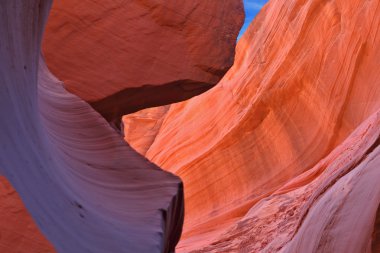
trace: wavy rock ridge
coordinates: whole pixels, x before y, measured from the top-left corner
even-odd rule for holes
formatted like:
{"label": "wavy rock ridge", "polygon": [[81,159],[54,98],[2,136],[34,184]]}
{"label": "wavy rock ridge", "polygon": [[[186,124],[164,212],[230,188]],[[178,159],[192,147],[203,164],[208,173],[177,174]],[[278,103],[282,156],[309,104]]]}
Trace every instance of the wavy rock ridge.
{"label": "wavy rock ridge", "polygon": [[184,183],[186,208],[184,231],[180,244],[177,248],[179,252],[368,252],[378,250],[378,209],[380,201],[378,138],[380,101],[380,77],[378,72],[380,55],[380,1],[338,0],[331,1],[315,0],[271,0],[256,18],[238,44],[235,64],[216,87],[200,96],[164,109],[149,109],[124,117],[126,139],[133,147],[159,166],[180,176]]}
{"label": "wavy rock ridge", "polygon": [[[140,155],[127,145],[109,123],[84,100],[66,90],[63,83],[50,73],[45,64],[40,50],[45,24],[52,2],[48,0],[5,0],[0,5],[0,55],[0,119],[0,164],[1,172],[11,183],[20,195],[26,207],[42,231],[58,252],[173,252],[181,234],[183,218],[183,190],[181,180],[173,174],[163,171]],[[226,0],[226,6],[216,8],[213,13],[221,23],[209,22],[214,31],[193,42],[192,46],[196,48],[206,45],[207,40],[221,33],[233,37],[223,40],[227,50],[220,55],[215,62],[193,59],[192,65],[198,65],[207,70],[216,69],[218,73],[204,78],[209,87],[232,62],[223,60],[233,58],[233,45],[242,21],[241,1],[233,1],[237,14],[227,33],[217,28],[223,27],[224,18],[222,14],[229,6]],[[120,7],[124,4],[154,5],[156,22],[165,17],[162,26],[176,18],[178,13],[172,13],[165,5],[155,1],[132,1],[126,2],[110,1]],[[183,6],[183,14],[197,13],[200,7],[212,8],[218,5],[188,5]],[[173,93],[161,99],[159,104],[182,100],[182,93]],[[18,248],[4,245],[6,253],[34,250],[26,243]],[[74,1],[65,1],[64,7],[75,13],[74,7],[84,7]],[[75,83],[76,87],[90,92],[101,87]],[[35,252],[51,251],[51,246],[43,241]],[[71,39],[75,37],[83,39],[82,32],[73,30],[66,36]],[[87,69],[91,64],[76,68],[84,72],[77,74],[82,78],[90,73]],[[168,78],[181,81],[181,75],[175,72],[168,72]],[[114,94],[100,91],[98,95],[105,100]],[[139,108],[149,106],[152,100],[140,101]],[[144,95],[146,88],[138,85],[134,89]],[[187,76],[191,78],[199,75],[188,68]],[[99,111],[104,114],[110,113],[114,108],[107,107]],[[191,89],[193,84],[184,82],[180,88]],[[165,92],[165,83],[159,82],[155,86]],[[23,238],[31,237],[32,230],[22,232]],[[127,82],[117,88],[121,90],[133,86]],[[95,13],[101,2],[92,1]],[[57,47],[57,55],[69,49]],[[62,65],[63,74],[69,73],[68,66]],[[68,32],[67,28],[57,29],[57,33]],[[183,22],[179,20],[178,29],[182,29]],[[115,19],[115,15],[110,15],[111,21]],[[111,57],[120,52],[112,52]],[[54,47],[50,44],[49,48],[53,51]],[[62,27],[68,24],[62,21]],[[58,18],[52,17],[56,23]],[[20,207],[19,201],[15,206]],[[29,226],[34,225],[28,221]]]}

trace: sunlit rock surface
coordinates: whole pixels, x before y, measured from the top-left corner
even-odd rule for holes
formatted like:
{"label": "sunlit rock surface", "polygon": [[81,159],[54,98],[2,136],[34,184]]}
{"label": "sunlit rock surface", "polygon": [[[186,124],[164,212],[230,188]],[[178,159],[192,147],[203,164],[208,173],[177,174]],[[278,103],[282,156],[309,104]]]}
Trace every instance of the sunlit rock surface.
{"label": "sunlit rock surface", "polygon": [[380,23],[380,1],[342,0],[329,1],[315,0],[272,0],[265,6],[238,43],[236,61],[233,67],[216,87],[202,95],[185,102],[171,105],[167,112],[153,119],[160,124],[153,127],[143,121],[144,115],[155,114],[160,109],[149,109],[124,117],[125,121],[139,131],[132,131],[127,127],[125,137],[130,144],[159,166],[180,176],[184,183],[186,208],[184,232],[177,250],[181,252],[265,252],[372,252],[379,249],[379,216],[378,212],[380,183],[378,145],[379,130],[378,113],[380,106]]}
{"label": "sunlit rock surface", "polygon": [[[1,174],[5,176],[17,191],[34,220],[51,244],[44,240],[41,234],[36,233],[36,227],[7,183],[1,189],[1,213],[5,220],[1,224],[9,229],[0,232],[1,252],[53,252],[51,243],[56,251],[73,253],[92,252],[173,252],[181,234],[184,210],[182,181],[176,176],[162,170],[132,149],[111,126],[95,109],[99,109],[86,98],[68,92],[73,90],[55,77],[47,68],[40,50],[46,21],[52,4],[51,0],[4,0],[0,5],[0,160]],[[157,26],[150,31],[149,41],[162,40],[155,32],[162,35],[167,29],[154,30],[161,26],[171,30],[171,24],[182,26],[185,20],[190,30],[197,30],[188,19],[184,19],[181,15],[209,11],[214,17],[208,16],[209,26],[213,31],[200,39],[195,38],[192,47],[207,47],[210,55],[218,54],[217,58],[209,59],[196,55],[190,65],[197,65],[199,72],[188,70],[196,67],[179,69],[190,62],[169,61],[171,56],[158,60],[146,59],[142,61],[151,66],[177,63],[176,68],[190,78],[198,78],[209,86],[217,82],[232,63],[236,38],[242,18],[241,1],[227,1],[225,6],[193,3],[187,0],[180,17],[166,8],[169,2],[145,1],[108,1],[114,11],[127,9],[124,5],[133,4],[142,8],[151,7],[142,16],[149,14]],[[96,42],[103,51],[83,51],[82,42],[78,41],[71,45],[74,52],[64,56],[71,62],[59,63],[68,48],[75,33],[80,33],[90,41],[97,38],[88,38],[85,31],[78,31],[69,24],[77,11],[82,15],[84,24],[91,24],[111,22],[115,29],[110,28],[105,37],[111,37],[112,32],[124,26],[127,31],[128,19],[141,20],[129,13],[119,13],[120,22],[100,16],[96,21],[87,16],[92,10],[97,15],[105,1],[55,1],[53,20],[58,23],[60,12],[65,13],[61,18],[61,28],[52,20],[45,43],[49,65],[63,69],[57,75],[64,73],[77,75],[78,79],[73,78],[76,88],[82,87],[90,95],[97,87],[96,98],[109,99],[120,86],[113,86],[103,79],[102,87],[88,85],[99,78],[91,75],[101,70],[88,70],[106,59],[95,54],[111,57],[122,57],[116,47],[120,41],[111,47],[102,44],[99,38]],[[160,104],[178,101],[203,91],[199,86],[185,80],[174,72],[167,72],[164,76],[175,81],[182,88],[173,93],[170,86],[158,79],[154,86],[161,89]],[[127,85],[146,97],[138,103],[139,108],[149,107],[155,98],[149,99],[150,90],[140,84],[135,86],[126,81]],[[75,65],[77,60],[87,58],[73,49],[75,43],[79,51],[95,55],[88,56],[87,61],[97,61],[94,65]],[[125,64],[123,69],[115,70],[103,69],[102,75],[117,76],[117,71],[125,71],[129,68]],[[66,72],[66,64],[75,66],[75,73]],[[235,10],[237,15],[225,16],[226,9]],[[117,97],[112,99],[123,107],[122,99]],[[214,40],[220,47],[210,47],[209,43]],[[179,33],[168,33],[166,39],[173,37]],[[88,83],[80,81],[87,75]],[[187,90],[197,90],[197,92],[186,93]],[[21,233],[16,230],[25,225]],[[141,45],[143,50],[150,43]],[[54,61],[55,52],[58,60]],[[83,23],[77,22],[79,28]],[[104,110],[110,112],[114,109]]]}

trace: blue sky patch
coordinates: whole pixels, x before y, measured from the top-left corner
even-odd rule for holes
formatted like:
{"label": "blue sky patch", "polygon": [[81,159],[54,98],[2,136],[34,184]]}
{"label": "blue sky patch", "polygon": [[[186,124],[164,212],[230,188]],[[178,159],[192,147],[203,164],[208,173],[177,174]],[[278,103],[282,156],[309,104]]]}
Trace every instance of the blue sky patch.
{"label": "blue sky patch", "polygon": [[240,38],[254,18],[265,4],[269,1],[267,0],[244,0],[244,4],[245,8],[246,16],[244,24],[241,30],[238,38]]}

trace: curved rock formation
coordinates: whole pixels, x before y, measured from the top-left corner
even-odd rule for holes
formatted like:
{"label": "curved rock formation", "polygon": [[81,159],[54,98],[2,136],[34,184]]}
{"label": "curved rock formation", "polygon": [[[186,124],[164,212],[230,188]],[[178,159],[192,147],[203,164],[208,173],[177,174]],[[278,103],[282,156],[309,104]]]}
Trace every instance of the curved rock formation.
{"label": "curved rock formation", "polygon": [[[111,127],[106,120],[85,101],[65,90],[64,85],[49,72],[40,53],[40,48],[46,20],[51,6],[52,0],[6,0],[0,4],[0,84],[0,164],[1,172],[12,183],[39,227],[59,252],[173,252],[181,234],[183,218],[183,192],[181,180],[170,173],[163,171],[130,148]],[[205,40],[222,34],[219,47],[209,50],[210,56],[215,52],[222,53],[214,59],[204,59],[198,55],[193,55],[192,64],[201,70],[196,73],[193,66],[186,69],[189,79],[199,77],[202,82],[216,82],[231,63],[234,41],[241,23],[239,14],[241,1],[226,1],[226,6],[186,3],[183,10],[189,14],[214,8],[213,16],[205,18],[214,30],[190,44],[196,49],[207,44]],[[190,81],[180,82],[182,76],[170,71],[164,74],[181,88],[177,93],[170,93],[171,87],[160,81],[152,84],[164,95],[167,90],[169,96],[160,98],[160,104],[179,100],[204,90]],[[134,1],[143,9],[149,7],[153,13],[151,18],[161,26],[167,26],[175,21],[181,30],[184,19],[171,11],[152,1]],[[117,84],[105,92],[103,87],[75,83],[75,87],[81,87],[90,94],[98,87],[97,98],[111,99],[118,105],[123,105],[124,96],[114,95],[114,88],[121,90],[132,86],[128,81],[124,86]],[[83,11],[82,2],[65,1],[65,8],[70,2],[73,13]],[[60,51],[48,37],[45,45],[59,55],[67,52],[63,46]],[[87,69],[93,65],[80,65],[79,79],[94,73]],[[135,85],[133,89],[141,95],[150,96],[149,89]],[[223,12],[230,6],[236,6],[236,16],[230,18]],[[155,99],[146,98],[139,102],[138,107],[148,107]],[[121,3],[128,4],[132,2],[109,1],[116,12]],[[173,63],[170,55],[155,64]],[[53,20],[56,34],[68,32],[64,27],[57,28]],[[198,26],[193,27],[186,19],[186,29],[198,31]],[[50,250],[50,246],[45,243],[37,251]],[[118,50],[106,56],[121,57]],[[112,113],[114,108],[105,107],[104,113]],[[61,64],[62,74],[70,67]],[[100,17],[99,22],[116,22]],[[224,25],[225,20],[232,22],[230,27]],[[91,3],[100,7],[104,1]],[[155,39],[154,35],[148,36],[150,40]],[[71,39],[74,33],[66,34]],[[102,75],[109,74],[106,68]],[[187,94],[182,88],[191,90]],[[224,32],[223,25],[229,30]],[[158,32],[153,29],[146,32]],[[33,252],[31,246],[27,252]],[[99,53],[104,54],[109,48]],[[95,9],[88,8],[89,13]],[[91,60],[102,60],[95,57]],[[224,46],[226,51],[220,52]],[[62,21],[62,26],[68,24]],[[203,70],[204,76],[199,75]],[[125,64],[123,70],[129,66]]]}
{"label": "curved rock formation", "polygon": [[203,247],[195,252],[281,252],[285,253],[318,252],[346,252],[351,253],[372,252],[377,253],[377,244],[374,228],[377,210],[380,200],[380,188],[378,183],[380,176],[380,112],[378,112],[365,122],[343,143],[311,169],[286,184],[268,197],[264,198],[251,208],[245,216],[228,229],[220,236],[211,241],[208,246]]}
{"label": "curved rock formation", "polygon": [[125,139],[128,143],[132,143],[135,150],[141,154],[145,155],[146,151],[154,141],[157,134],[162,125],[165,114],[169,111],[170,105],[165,106],[151,108],[137,112],[133,114],[127,115],[123,117],[124,134]]}
{"label": "curved rock formation", "polygon": [[[184,182],[186,209],[184,233],[178,249],[180,253],[198,250],[202,252],[235,252],[241,250],[245,252],[370,252],[371,239],[377,210],[380,202],[378,165],[377,130],[368,133],[362,129],[379,127],[377,120],[365,120],[380,109],[380,78],[378,69],[380,56],[380,1],[340,0],[331,1],[315,0],[299,0],[285,1],[279,0],[269,2],[256,18],[238,44],[235,65],[215,88],[191,100],[172,105],[162,118],[156,136],[149,135],[145,141],[137,134],[151,131],[151,125],[139,124],[139,132],[126,132],[126,138],[156,164],[180,176]],[[277,191],[291,180],[303,180],[307,182],[293,186],[291,193],[278,195]],[[150,109],[124,117],[132,126],[134,118],[149,114]],[[363,136],[361,141],[349,136],[361,124],[359,131]],[[350,151],[354,144],[359,146],[355,151]],[[353,156],[358,164],[352,163]],[[301,179],[293,179],[300,175]]]}
{"label": "curved rock formation", "polygon": [[237,35],[243,23],[243,7],[242,0],[225,0],[222,5],[218,0],[205,1],[201,0],[184,1],[168,0],[163,1],[149,0],[116,1],[112,0],[84,0],[79,2],[75,0],[55,1],[47,26],[44,47],[44,52],[49,68],[60,80],[64,81],[66,89],[88,102],[109,121],[118,124],[123,115],[149,107],[181,101],[203,92],[215,85],[232,65]]}
{"label": "curved rock formation", "polygon": [[[204,94],[185,102],[141,111],[124,117],[125,138],[136,150],[167,170],[180,176],[184,181],[186,209],[184,232],[177,252],[274,252],[287,253],[332,252],[358,253],[379,251],[380,161],[380,75],[378,71],[380,54],[380,0],[288,0],[273,0],[263,10],[240,41],[234,66],[216,87]],[[94,108],[114,123],[126,109],[119,106],[127,94],[134,94],[127,106],[133,112],[143,106],[184,99],[174,92],[178,80],[187,80],[185,89],[193,90],[193,79],[179,78],[181,69],[169,73],[174,80],[153,83],[163,87],[153,89],[160,98],[142,102],[140,94],[153,94],[150,86],[114,83],[117,89],[103,92],[97,101],[81,96],[84,100],[66,91],[63,84],[49,72],[39,51],[44,22],[51,1],[10,0],[0,4],[0,56],[0,119],[0,156],[0,168],[17,190],[39,226],[59,252],[173,252],[180,235],[183,215],[182,184],[178,177],[163,171],[139,155],[127,145]],[[160,14],[175,2],[159,5],[154,1],[128,1],[132,9],[139,5],[143,16],[171,29],[187,27],[187,22],[166,19]],[[105,22],[92,19],[96,13],[79,6],[78,16],[83,13],[92,21],[106,26],[114,19],[119,6],[115,4]],[[79,87],[89,94],[96,88],[68,80],[68,87]],[[63,22],[60,27],[64,31],[80,36]],[[93,39],[92,27],[86,26],[82,32]],[[206,73],[213,75],[220,72],[211,64]],[[198,1],[196,6],[214,5],[214,1]],[[80,79],[90,74],[90,65],[86,65]],[[78,26],[88,24],[75,18],[73,22]],[[183,8],[189,11],[189,19],[198,11]],[[107,67],[98,71],[106,78]],[[94,49],[96,57],[106,55]],[[62,73],[69,73],[70,67],[64,67]],[[143,90],[136,95],[131,88]],[[90,1],[101,7],[100,1]],[[199,69],[196,63],[189,68]],[[48,250],[48,243],[40,247]],[[177,6],[187,6],[187,1]]]}

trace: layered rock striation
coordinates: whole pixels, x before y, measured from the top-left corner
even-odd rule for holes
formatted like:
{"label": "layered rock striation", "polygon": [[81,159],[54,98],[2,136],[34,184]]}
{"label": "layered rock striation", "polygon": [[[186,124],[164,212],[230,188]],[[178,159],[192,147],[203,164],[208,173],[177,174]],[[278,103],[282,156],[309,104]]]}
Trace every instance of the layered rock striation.
{"label": "layered rock striation", "polygon": [[[116,12],[111,14],[103,9],[105,1],[57,1],[45,41],[45,50],[49,63],[63,80],[74,71],[78,78],[73,77],[76,89],[83,91],[80,97],[68,91],[73,91],[49,71],[41,54],[41,45],[46,21],[52,4],[52,0],[6,0],[0,4],[0,56],[0,164],[1,172],[17,191],[40,229],[58,252],[173,252],[181,234],[184,210],[182,181],[176,176],[162,170],[132,149],[109,124],[104,116],[114,112],[115,107],[105,107],[97,113],[87,98],[96,94],[98,99],[110,99],[118,105],[123,106],[123,97],[113,95],[129,86],[146,98],[139,102],[138,108],[148,107],[156,98],[149,99],[150,93],[146,86],[138,84],[134,86],[127,80],[121,85],[113,79],[110,85],[106,76],[117,77],[117,72],[127,71],[134,63],[141,67],[145,60],[155,69],[155,64],[165,66],[178,62],[169,55],[165,58],[153,61],[148,52],[142,62],[138,63],[139,52],[129,59],[128,53],[123,54],[129,64],[121,66],[112,76],[106,67],[100,75],[90,76],[102,69],[88,70],[107,58],[115,57],[116,66],[122,59],[123,46],[116,48],[122,41],[116,41],[112,48],[99,42],[103,39],[92,38],[91,26],[86,32],[68,24],[73,21],[81,29],[85,24],[100,28],[94,32],[99,34],[105,23],[109,31],[99,37],[117,39],[111,35],[130,25],[144,24],[150,27],[152,22],[157,23],[154,27],[143,32],[150,39],[148,44],[134,42],[136,51],[142,51],[157,36],[157,43],[165,30],[158,28],[169,26],[170,34],[165,34],[165,38],[178,36],[184,39],[180,31],[185,20],[187,29],[198,30],[198,25],[193,26],[182,15],[210,11],[214,15],[205,17],[213,31],[190,43],[194,50],[206,46],[213,37],[220,39],[220,47],[208,51],[221,53],[214,59],[204,59],[196,54],[180,72],[192,80],[198,77],[209,86],[217,81],[232,62],[235,41],[241,22],[241,1],[226,1],[226,5],[185,3],[177,13],[168,8],[169,2],[143,1],[108,1],[109,10]],[[163,75],[181,87],[177,93],[170,93],[170,86],[160,80],[152,84],[166,96],[160,97],[160,104],[178,101],[201,91],[197,84],[185,81],[181,83],[182,77],[174,71],[160,71]],[[23,231],[21,244],[4,246],[5,252],[51,252],[52,247],[37,234],[30,219],[25,219],[25,223],[34,228]],[[129,12],[116,14],[119,9],[126,11],[130,4],[144,10],[136,18]],[[229,6],[228,2],[234,3],[237,14],[230,19],[224,14]],[[94,48],[80,41],[83,37],[102,46]],[[89,48],[93,54],[87,58],[77,52]],[[179,30],[172,31],[169,25],[174,22]],[[99,16],[98,21],[91,18],[102,12],[107,17]],[[152,15],[147,22],[138,17]],[[94,80],[100,80],[103,75],[103,81],[92,86]],[[22,211],[20,202],[15,201],[15,206]],[[35,242],[27,242],[26,238],[36,238]],[[73,61],[61,63],[62,57]],[[224,26],[224,20],[228,20],[231,25]],[[116,21],[124,22],[124,26],[118,26]],[[52,52],[56,53],[57,61],[53,60]],[[200,68],[199,72],[193,71],[195,65]],[[14,230],[9,233],[14,236],[18,232]],[[21,222],[26,214],[21,212]],[[182,64],[176,64],[177,69],[181,68]],[[189,89],[197,92],[185,93]],[[68,71],[73,65],[76,70]],[[88,77],[87,82],[79,83]],[[1,236],[0,240],[8,239]]]}
{"label": "layered rock striation", "polygon": [[[64,1],[55,3],[44,46],[48,65],[63,83],[49,71],[40,54],[42,36],[51,1],[16,0],[0,3],[0,97],[0,170],[16,189],[38,226],[59,252],[173,252],[181,234],[185,200],[186,206],[183,233],[176,252],[278,252],[285,253],[330,252],[360,253],[380,251],[380,75],[378,70],[380,55],[380,0],[340,0],[272,0],[264,8],[238,43],[235,63],[218,85],[204,94],[184,102],[139,111],[123,117],[126,144],[109,124],[118,126],[121,115],[147,107],[179,101],[204,91],[216,83],[232,63],[234,38],[241,23],[241,1],[182,1]],[[0,195],[2,199],[1,213],[7,220],[6,227],[16,222],[12,213],[2,211],[12,207],[22,217],[16,225],[30,228],[18,234],[13,230],[1,231],[1,248],[8,252],[29,249],[38,252],[50,252],[53,248],[36,231],[12,189],[5,183]],[[12,240],[23,241],[19,249],[10,249]],[[167,171],[163,171],[140,155],[136,151]],[[114,26],[120,22],[130,29]],[[218,37],[214,45],[209,43]]]}
{"label": "layered rock striation", "polygon": [[243,7],[242,0],[225,0],[222,5],[218,0],[207,1],[199,0],[187,1],[165,0],[167,1],[147,0],[117,1],[113,0],[85,0],[79,2],[75,0],[55,1],[46,29],[44,51],[48,66],[58,79],[64,81],[66,89],[86,101],[106,119],[118,126],[122,116],[145,108],[181,101],[208,90],[220,80],[233,63],[237,35],[243,22]]}
{"label": "layered rock striation", "polygon": [[[184,231],[181,243],[177,248],[179,252],[309,252],[371,252],[371,245],[378,245],[378,225],[374,225],[379,204],[378,144],[378,111],[380,107],[380,76],[378,71],[380,55],[380,1],[340,0],[331,1],[313,0],[294,0],[290,1],[272,0],[265,6],[238,43],[235,64],[218,85],[206,93],[182,103],[172,104],[165,114],[155,118],[159,125],[158,130],[140,119],[159,109],[148,109],[125,117],[125,121],[140,131],[126,130],[126,140],[149,159],[163,168],[180,176],[184,182],[186,209]],[[147,132],[157,134],[153,136],[138,135]]]}

